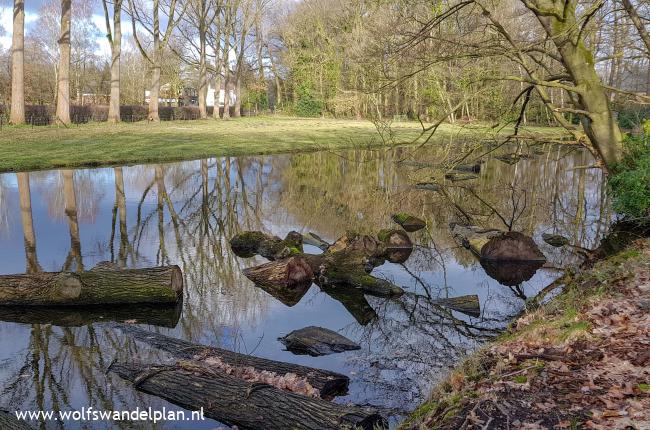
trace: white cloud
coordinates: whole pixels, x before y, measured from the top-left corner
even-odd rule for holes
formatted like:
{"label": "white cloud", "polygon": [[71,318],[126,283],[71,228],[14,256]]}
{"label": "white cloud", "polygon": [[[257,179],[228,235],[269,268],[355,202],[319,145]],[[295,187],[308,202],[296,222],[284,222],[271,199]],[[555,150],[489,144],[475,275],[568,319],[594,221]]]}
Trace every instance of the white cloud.
{"label": "white cloud", "polygon": [[[5,49],[9,49],[11,46],[11,38],[13,31],[13,8],[6,6],[0,6],[0,27],[2,31],[0,31],[0,45]],[[25,30],[27,34],[29,31],[28,25],[38,20],[38,14],[27,11],[25,13]]]}
{"label": "white cloud", "polygon": [[11,36],[0,36],[0,45],[3,49],[7,50],[11,48],[12,40]]}

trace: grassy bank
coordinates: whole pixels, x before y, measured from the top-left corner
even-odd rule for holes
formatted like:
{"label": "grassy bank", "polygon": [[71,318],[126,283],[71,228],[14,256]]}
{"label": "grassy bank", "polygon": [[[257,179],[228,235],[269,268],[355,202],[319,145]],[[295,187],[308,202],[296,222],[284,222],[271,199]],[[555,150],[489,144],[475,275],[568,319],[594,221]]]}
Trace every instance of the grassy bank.
{"label": "grassy bank", "polygon": [[[31,127],[4,127],[0,133],[0,172],[32,170],[62,167],[80,167],[170,161],[228,155],[232,156],[321,150],[325,149],[334,150],[349,148],[378,146],[383,143],[374,125],[368,121],[321,119],[302,119],[282,117],[235,118],[229,121],[176,121],[153,124],[145,122],[116,124],[93,123],[66,128],[61,126]],[[404,122],[392,124],[396,142],[407,142],[418,136],[420,129],[419,123]],[[471,133],[484,136],[492,131],[487,127],[463,127],[444,125],[438,131],[439,137]],[[533,133],[557,135],[558,129],[529,129]]]}
{"label": "grassy bank", "polygon": [[547,304],[517,320],[512,329],[472,356],[449,375],[433,392],[430,399],[414,412],[402,428],[409,429],[486,429],[516,428],[535,429],[560,428],[579,429],[650,428],[650,316],[648,312],[650,306],[650,239],[640,239],[623,251],[598,262],[592,267],[567,274],[562,278],[563,292]]}

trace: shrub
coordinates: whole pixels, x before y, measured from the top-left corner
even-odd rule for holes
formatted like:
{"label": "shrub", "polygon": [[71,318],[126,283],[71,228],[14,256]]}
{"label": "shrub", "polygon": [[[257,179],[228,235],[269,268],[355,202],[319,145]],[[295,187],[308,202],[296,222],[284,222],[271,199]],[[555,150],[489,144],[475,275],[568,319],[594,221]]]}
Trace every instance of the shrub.
{"label": "shrub", "polygon": [[295,115],[302,117],[316,117],[321,116],[323,108],[323,104],[321,100],[315,98],[312,89],[306,86],[301,86],[298,90],[298,99],[295,106]]}
{"label": "shrub", "polygon": [[625,153],[624,161],[613,169],[613,173],[610,177],[608,183],[613,199],[613,207],[619,213],[629,218],[633,218],[645,223],[650,221],[650,134],[646,134],[640,136],[628,137],[625,142]]}

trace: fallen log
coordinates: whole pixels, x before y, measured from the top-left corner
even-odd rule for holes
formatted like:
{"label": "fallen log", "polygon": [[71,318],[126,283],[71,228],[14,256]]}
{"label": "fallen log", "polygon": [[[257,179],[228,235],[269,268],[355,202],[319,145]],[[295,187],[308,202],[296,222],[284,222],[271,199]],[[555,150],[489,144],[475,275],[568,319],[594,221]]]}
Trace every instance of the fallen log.
{"label": "fallen log", "polygon": [[35,306],[31,307],[19,306],[0,306],[0,321],[27,324],[49,324],[61,327],[79,327],[95,323],[106,322],[123,322],[137,324],[141,324],[172,328],[176,327],[182,312],[182,304],[159,305],[144,304],[77,306]]}
{"label": "fallen log", "polygon": [[480,317],[480,305],[478,295],[466,295],[457,297],[437,299],[432,303],[434,303],[452,310],[474,317]]}
{"label": "fallen log", "polygon": [[385,420],[374,410],[359,407],[336,404],[322,399],[309,397],[287,392],[268,384],[260,383],[251,383],[195,363],[181,362],[171,365],[153,365],[134,362],[128,363],[114,362],[108,370],[133,383],[138,390],[158,396],[184,408],[197,411],[202,408],[206,416],[225,424],[243,429],[262,429],[266,430],[285,429],[323,429],[365,429],[370,430],[387,427]]}
{"label": "fallen log", "polygon": [[217,359],[222,363],[234,367],[244,369],[250,368],[259,373],[266,372],[280,376],[293,375],[303,379],[312,387],[317,390],[322,398],[330,398],[334,396],[347,394],[349,380],[347,376],[334,372],[242,354],[214,347],[197,344],[151,332],[128,324],[112,324],[109,326],[115,328],[128,338],[168,353],[176,360],[208,360],[212,358]]}
{"label": "fallen log", "polygon": [[288,233],[284,240],[279,238],[280,237],[268,235],[258,231],[246,231],[233,237],[230,242],[232,250],[237,256],[247,258],[258,254],[270,260],[275,260],[288,257],[292,255],[297,255],[303,252],[302,243],[303,245],[303,239],[301,234],[293,231]]}
{"label": "fallen log", "polygon": [[109,264],[101,263],[91,270],[77,273],[65,272],[43,272],[30,274],[0,275],[0,305],[56,306],[69,305],[98,305],[148,303],[176,303],[182,300],[183,280],[179,266],[168,266],[138,269],[121,269]]}
{"label": "fallen log", "polygon": [[5,430],[33,430],[33,428],[24,421],[17,419],[14,413],[4,411],[0,411],[0,429]]}

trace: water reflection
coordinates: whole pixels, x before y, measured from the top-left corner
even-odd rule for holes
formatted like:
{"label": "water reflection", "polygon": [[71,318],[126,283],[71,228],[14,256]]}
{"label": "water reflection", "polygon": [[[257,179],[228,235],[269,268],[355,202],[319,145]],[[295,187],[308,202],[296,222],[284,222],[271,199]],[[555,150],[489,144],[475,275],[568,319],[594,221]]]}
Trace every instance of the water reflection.
{"label": "water reflection", "polygon": [[[419,404],[434,380],[466,353],[497,332],[522,306],[522,297],[529,297],[551,281],[556,272],[534,269],[520,280],[506,280],[512,291],[490,277],[475,257],[451,238],[449,222],[470,222],[486,227],[519,230],[533,236],[554,267],[577,261],[570,249],[548,247],[541,239],[541,233],[562,234],[574,244],[592,249],[605,232],[611,215],[600,170],[582,168],[593,163],[588,153],[567,148],[547,147],[543,154],[511,165],[492,158],[483,164],[478,179],[451,183],[440,192],[413,188],[414,183],[444,179],[444,169],[431,169],[455,152],[442,144],[413,155],[411,149],[257,157],[211,159],[169,164],[0,175],[0,270],[1,274],[40,271],[81,270],[106,260],[128,268],[178,263],[182,267],[186,286],[182,315],[141,308],[141,316],[151,329],[176,337],[275,359],[338,371],[352,377],[350,395],[338,400],[380,406],[395,416]],[[7,308],[0,313],[0,409],[69,410],[91,405],[96,409],[128,409],[136,406],[177,408],[157,398],[137,392],[121,380],[103,372],[113,359],[155,358],[161,354],[125,340],[100,322],[129,317],[114,310],[68,312],[18,312]],[[386,263],[375,272],[409,291],[399,302],[366,296],[357,291],[312,287],[280,301],[243,277],[242,268],[263,263],[262,259],[241,260],[232,253],[227,240],[243,230],[260,230],[283,237],[288,231],[313,232],[331,242],[349,229],[374,234],[382,228],[392,227],[391,214],[405,211],[428,221],[428,228],[410,235],[417,247],[404,264]],[[362,345],[362,350],[318,358],[295,356],[283,350],[277,338],[309,324],[336,330]],[[215,423],[109,424],[42,422],[40,428],[215,428]],[[481,306],[481,316],[465,315],[440,305],[437,299],[477,293]],[[319,253],[319,248],[307,246],[308,252]]]}

